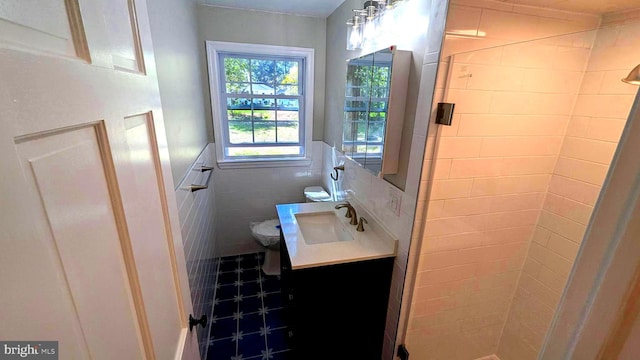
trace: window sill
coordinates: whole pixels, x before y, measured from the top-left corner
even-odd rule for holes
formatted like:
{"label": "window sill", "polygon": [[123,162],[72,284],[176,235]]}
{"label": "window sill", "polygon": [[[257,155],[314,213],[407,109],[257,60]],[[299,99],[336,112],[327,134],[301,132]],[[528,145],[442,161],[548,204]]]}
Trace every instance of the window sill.
{"label": "window sill", "polygon": [[219,169],[257,168],[265,168],[288,167],[309,167],[313,160],[304,158],[305,159],[276,159],[254,160],[218,160],[217,164]]}

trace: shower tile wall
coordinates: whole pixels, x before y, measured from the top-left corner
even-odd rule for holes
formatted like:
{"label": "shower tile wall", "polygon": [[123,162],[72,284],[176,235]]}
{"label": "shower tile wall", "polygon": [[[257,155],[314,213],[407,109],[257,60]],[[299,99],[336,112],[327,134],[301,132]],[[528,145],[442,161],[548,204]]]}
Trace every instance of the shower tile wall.
{"label": "shower tile wall", "polygon": [[540,218],[538,223],[500,344],[498,355],[502,360],[519,360],[536,359],[565,285],[589,220],[638,88],[620,81],[640,60],[640,51],[637,47],[637,40],[640,36],[640,23],[636,22],[599,30],[593,48],[558,160],[555,166]]}
{"label": "shower tile wall", "polygon": [[[507,3],[502,1],[484,0],[451,0],[447,22],[447,32],[462,35],[456,39],[449,38],[445,41],[442,58],[453,54],[531,40],[578,32],[597,28],[601,19],[595,15],[557,11],[552,9]],[[480,37],[473,37],[473,35],[480,35]]]}
{"label": "shower tile wall", "polygon": [[[453,127],[441,127],[441,134],[430,133],[419,201],[428,203],[424,235],[413,296],[407,339],[410,352],[420,359],[476,359],[496,352],[534,229],[544,203],[547,190],[587,63],[594,32],[579,35],[498,47],[457,55],[452,62],[447,94],[444,92],[447,64],[440,67],[435,100],[457,103]],[[539,36],[541,23],[560,33],[594,26],[593,17],[550,18],[544,10],[537,15],[533,9],[501,4],[486,1],[482,4],[494,4],[496,9],[477,9],[458,0],[455,11],[466,13],[456,26],[463,30],[468,26],[488,34],[486,40],[447,39],[444,52],[453,50],[452,43],[459,40],[467,44],[506,44]],[[495,35],[514,24],[519,24],[522,32],[510,32],[510,38]],[[491,28],[482,24],[486,16],[492,16],[494,23]]]}
{"label": "shower tile wall", "polygon": [[[436,170],[432,185],[412,310],[413,316],[411,327],[421,335],[421,341],[430,343],[430,353],[424,358],[445,359],[471,359],[495,353],[510,304],[554,167],[589,52],[588,48],[557,45],[546,41],[501,47],[455,56],[447,100],[456,103],[456,126],[443,131],[436,147]],[[542,82],[546,77],[557,81]]]}

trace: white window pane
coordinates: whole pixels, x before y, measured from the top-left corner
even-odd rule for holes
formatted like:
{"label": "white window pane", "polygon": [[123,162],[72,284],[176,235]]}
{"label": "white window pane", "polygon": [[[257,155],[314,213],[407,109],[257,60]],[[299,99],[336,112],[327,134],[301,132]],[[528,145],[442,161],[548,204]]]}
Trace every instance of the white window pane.
{"label": "white window pane", "polygon": [[276,126],[275,122],[268,122],[254,122],[254,138],[255,143],[276,143]]}
{"label": "white window pane", "polygon": [[343,121],[343,142],[352,142],[354,139],[356,126],[354,122],[347,121]]}
{"label": "white window pane", "polygon": [[253,126],[251,121],[228,121],[229,133],[229,142],[232,144],[249,144],[253,143]]}
{"label": "white window pane", "polygon": [[249,73],[249,60],[240,58],[224,57],[225,82],[250,82]]}
{"label": "white window pane", "polygon": [[299,81],[299,76],[298,61],[277,61],[276,64],[277,79],[277,83],[282,84],[297,85]]}
{"label": "white window pane", "polygon": [[299,110],[299,100],[297,99],[279,99],[278,98],[277,103],[278,110],[292,110],[296,111]]}
{"label": "white window pane", "polygon": [[278,85],[276,90],[276,94],[279,95],[299,95],[299,87],[296,85]]}
{"label": "white window pane", "polygon": [[254,110],[253,113],[253,120],[258,122],[259,121],[275,121],[276,119],[276,111],[272,110]]}
{"label": "white window pane", "polygon": [[366,122],[357,122],[356,124],[357,128],[357,132],[355,141],[361,142],[365,142],[366,140],[367,131],[368,125]]}
{"label": "white window pane", "polygon": [[385,101],[372,101],[370,111],[386,112],[386,106],[387,105]]}
{"label": "white window pane", "polygon": [[251,82],[263,84],[270,85],[273,91],[273,85],[277,83],[276,78],[276,61],[272,60],[265,60],[251,59]]}
{"label": "white window pane", "polygon": [[256,110],[275,110],[276,99],[270,98],[253,98],[252,102],[253,104],[253,109]]}
{"label": "white window pane", "polygon": [[299,143],[300,141],[299,122],[295,121],[277,121],[277,131],[278,143]]}
{"label": "white window pane", "polygon": [[368,126],[367,137],[367,142],[371,142],[381,144],[384,138],[385,123],[380,121],[370,121]]}
{"label": "white window pane", "polygon": [[273,85],[261,83],[255,83],[251,85],[253,95],[273,95],[275,94],[275,90],[273,86]]}
{"label": "white window pane", "polygon": [[233,147],[227,148],[227,156],[236,157],[264,156],[282,156],[286,155],[293,156],[298,156],[303,154],[302,147],[298,146],[274,146],[272,147]]}
{"label": "white window pane", "polygon": [[279,121],[299,121],[299,112],[297,111],[282,111],[278,110],[277,115],[278,122]]}

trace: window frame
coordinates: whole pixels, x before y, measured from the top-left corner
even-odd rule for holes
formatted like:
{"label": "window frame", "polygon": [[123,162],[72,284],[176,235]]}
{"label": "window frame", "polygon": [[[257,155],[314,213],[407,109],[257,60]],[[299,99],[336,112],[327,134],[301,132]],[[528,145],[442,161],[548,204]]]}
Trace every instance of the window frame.
{"label": "window frame", "polygon": [[[305,166],[311,163],[312,150],[314,67],[314,49],[307,48],[213,41],[206,41],[207,60],[209,79],[211,107],[217,160],[219,168],[256,167],[293,166]],[[299,146],[303,148],[301,156],[279,156],[261,157],[255,156],[233,157],[227,156],[226,148],[236,147],[236,145],[230,146],[226,117],[222,113],[224,105],[221,101],[228,96],[222,94],[221,83],[223,71],[223,67],[220,61],[220,53],[234,55],[288,57],[303,58],[302,80],[304,82],[300,88],[302,101],[299,113],[299,125],[302,130]],[[261,144],[254,147],[261,147],[265,146]]]}

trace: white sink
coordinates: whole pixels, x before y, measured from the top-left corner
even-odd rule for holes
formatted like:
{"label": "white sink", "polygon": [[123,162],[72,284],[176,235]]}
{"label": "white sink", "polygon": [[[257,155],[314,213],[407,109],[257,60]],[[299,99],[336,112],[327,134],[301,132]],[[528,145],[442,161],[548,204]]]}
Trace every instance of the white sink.
{"label": "white sink", "polygon": [[350,234],[345,226],[333,211],[326,212],[304,213],[294,214],[305,243],[309,245],[353,240],[353,236]]}

